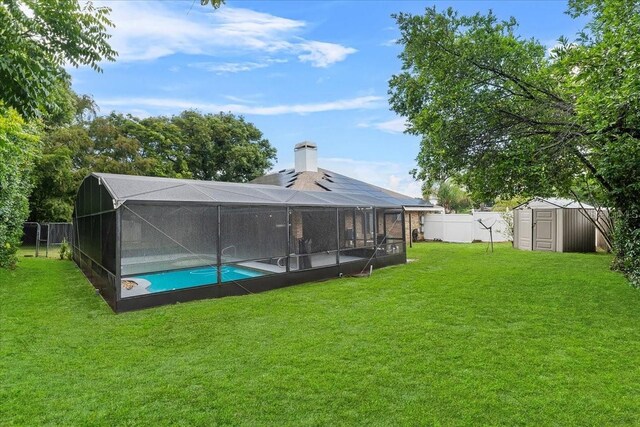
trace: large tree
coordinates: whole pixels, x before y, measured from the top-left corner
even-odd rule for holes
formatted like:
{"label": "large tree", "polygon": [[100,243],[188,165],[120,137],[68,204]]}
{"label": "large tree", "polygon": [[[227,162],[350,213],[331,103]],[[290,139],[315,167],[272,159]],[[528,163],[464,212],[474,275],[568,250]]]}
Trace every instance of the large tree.
{"label": "large tree", "polygon": [[[108,18],[109,8],[95,8],[90,1],[82,4],[75,0],[4,0],[0,4],[0,122],[0,235],[0,266],[14,266],[16,260],[15,251],[22,232],[22,224],[27,218],[29,196],[33,180],[31,176],[32,162],[39,154],[38,135],[41,131],[72,120],[75,98],[69,89],[70,79],[63,67],[85,65],[100,71],[99,63],[104,60],[113,60],[116,54],[109,46],[107,28],[112,25]],[[64,158],[48,159],[53,168],[69,160]]]}
{"label": "large tree", "polygon": [[243,117],[237,117],[230,113],[208,114],[203,115],[195,111],[185,111],[171,120],[178,127],[183,135],[185,147],[187,151],[187,163],[193,177],[197,179],[236,182],[246,182],[264,174],[272,165],[272,161],[276,158],[276,151],[258,128],[250,122],[246,122]]}
{"label": "large tree", "polygon": [[172,117],[160,116],[141,119],[116,113],[86,120],[94,105],[85,97],[76,97],[76,110],[73,121],[47,131],[42,141],[42,154],[36,162],[35,174],[35,187],[30,200],[32,221],[70,221],[72,214],[73,204],[78,186],[84,177],[92,171],[141,175],[226,181],[245,182],[263,174],[272,166],[276,151],[253,124],[231,114],[202,114],[191,110]]}
{"label": "large tree", "polygon": [[582,194],[601,195],[602,201],[615,210],[617,237],[615,244],[620,265],[636,282],[640,279],[640,4],[637,0],[571,0],[568,11],[573,17],[588,16],[590,21],[574,41],[562,38],[551,52],[537,40],[518,37],[516,20],[500,21],[492,13],[461,17],[451,9],[441,12],[431,7],[422,15],[400,14],[396,17],[401,33],[403,71],[390,80],[390,103],[396,112],[408,118],[410,133],[422,136],[417,176],[427,180],[440,180],[456,175],[476,195],[482,198],[511,197],[517,195]]}
{"label": "large tree", "polygon": [[101,60],[113,61],[117,53],[108,44],[109,34],[105,31],[112,25],[108,18],[109,9],[105,7],[95,7],[90,1],[81,3],[76,0],[4,0],[0,5],[0,80],[2,84],[0,99],[26,117],[40,116],[44,111],[57,112],[60,108],[60,86],[64,87],[68,77],[63,68],[64,65],[78,66],[85,65],[99,71]]}
{"label": "large tree", "polygon": [[449,179],[431,186],[423,186],[423,194],[426,199],[429,199],[432,195],[436,196],[438,204],[443,207],[446,213],[462,213],[469,212],[472,207],[472,202],[469,194],[452,180]]}

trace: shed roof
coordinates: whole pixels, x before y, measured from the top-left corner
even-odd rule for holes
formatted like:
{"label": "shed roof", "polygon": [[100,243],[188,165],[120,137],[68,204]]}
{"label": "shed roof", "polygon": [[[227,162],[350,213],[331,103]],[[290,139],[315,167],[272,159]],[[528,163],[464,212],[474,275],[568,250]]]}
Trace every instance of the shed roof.
{"label": "shed roof", "polygon": [[294,206],[337,206],[372,207],[401,207],[402,203],[394,198],[350,192],[313,192],[256,184],[234,183],[140,176],[111,174],[105,173],[92,173],[108,191],[113,197],[115,208],[128,201],[152,201],[197,202],[219,204],[287,205]]}
{"label": "shed roof", "polygon": [[[577,209],[581,208],[580,203],[574,200],[563,198],[549,198],[535,197],[515,207],[514,209],[542,209],[546,208],[551,209],[557,208],[568,209]],[[593,206],[583,203],[582,206],[586,209],[593,209]]]}
{"label": "shed roof", "polygon": [[285,169],[278,172],[266,175],[255,179],[251,183],[282,187],[315,193],[334,194],[348,194],[371,197],[396,205],[409,206],[434,207],[428,201],[408,196],[349,177],[326,169],[318,168],[318,172],[308,171],[297,172],[293,169]]}

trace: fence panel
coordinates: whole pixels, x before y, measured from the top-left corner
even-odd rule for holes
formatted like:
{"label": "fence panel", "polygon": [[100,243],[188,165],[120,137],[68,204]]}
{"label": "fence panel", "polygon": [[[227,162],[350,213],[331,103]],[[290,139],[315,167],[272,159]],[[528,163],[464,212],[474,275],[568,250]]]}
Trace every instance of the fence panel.
{"label": "fence panel", "polygon": [[494,242],[510,241],[510,234],[508,231],[508,225],[502,216],[502,213],[494,212],[475,212],[472,214],[426,214],[423,229],[424,236],[426,240],[441,240],[445,242],[468,243],[475,241],[481,241],[486,242],[490,241],[490,231],[486,229],[478,222],[479,218],[487,227],[492,227]]}
{"label": "fence panel", "polygon": [[[477,220],[481,220],[487,227],[492,226],[493,238],[494,242],[512,241],[512,235],[509,231],[509,226],[503,217],[504,213],[492,212],[473,212],[474,230],[474,240],[479,240],[485,242],[490,241],[490,232]],[[508,215],[513,215],[510,211]]]}
{"label": "fence panel", "polygon": [[37,222],[25,222],[23,226],[23,233],[21,249],[28,253],[24,256],[31,256],[35,255],[36,257],[39,255],[39,251],[40,235],[41,231],[40,226]]}
{"label": "fence panel", "polygon": [[71,244],[73,235],[73,227],[72,223],[49,223],[25,222],[23,226],[22,250],[27,252],[26,256],[32,256],[29,252],[33,252],[35,256],[58,257],[58,250],[61,244],[65,241]]}
{"label": "fence panel", "polygon": [[46,244],[45,256],[50,257],[58,257],[58,251],[62,243],[66,241],[71,245],[73,233],[73,227],[72,223],[47,223],[45,224],[41,224],[41,243]]}

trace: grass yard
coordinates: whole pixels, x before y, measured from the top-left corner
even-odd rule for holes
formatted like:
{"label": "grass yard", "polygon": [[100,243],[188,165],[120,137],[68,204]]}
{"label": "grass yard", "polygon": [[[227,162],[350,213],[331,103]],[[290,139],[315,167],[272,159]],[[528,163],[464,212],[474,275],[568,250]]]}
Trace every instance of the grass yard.
{"label": "grass yard", "polygon": [[620,275],[609,271],[610,256],[601,254],[565,254],[516,251],[508,245],[498,245],[494,254],[485,253],[486,245],[418,244],[408,254],[418,261],[377,271],[368,279],[342,279],[298,286],[255,295],[195,302],[114,315],[71,261],[23,258],[17,271],[0,271],[0,424],[111,425],[320,425],[353,424],[388,425],[640,425],[640,291],[632,289]]}

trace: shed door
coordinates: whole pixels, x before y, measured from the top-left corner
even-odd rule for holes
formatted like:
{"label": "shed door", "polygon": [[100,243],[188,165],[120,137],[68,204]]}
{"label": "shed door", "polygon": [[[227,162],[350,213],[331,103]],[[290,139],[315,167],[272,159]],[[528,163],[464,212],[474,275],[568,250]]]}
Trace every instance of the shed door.
{"label": "shed door", "polygon": [[535,209],[533,212],[533,249],[540,251],[555,251],[556,245],[556,222],[555,209]]}
{"label": "shed door", "polygon": [[517,228],[517,248],[525,250],[532,250],[532,210],[524,209],[519,211],[518,212],[518,224],[516,224]]}

